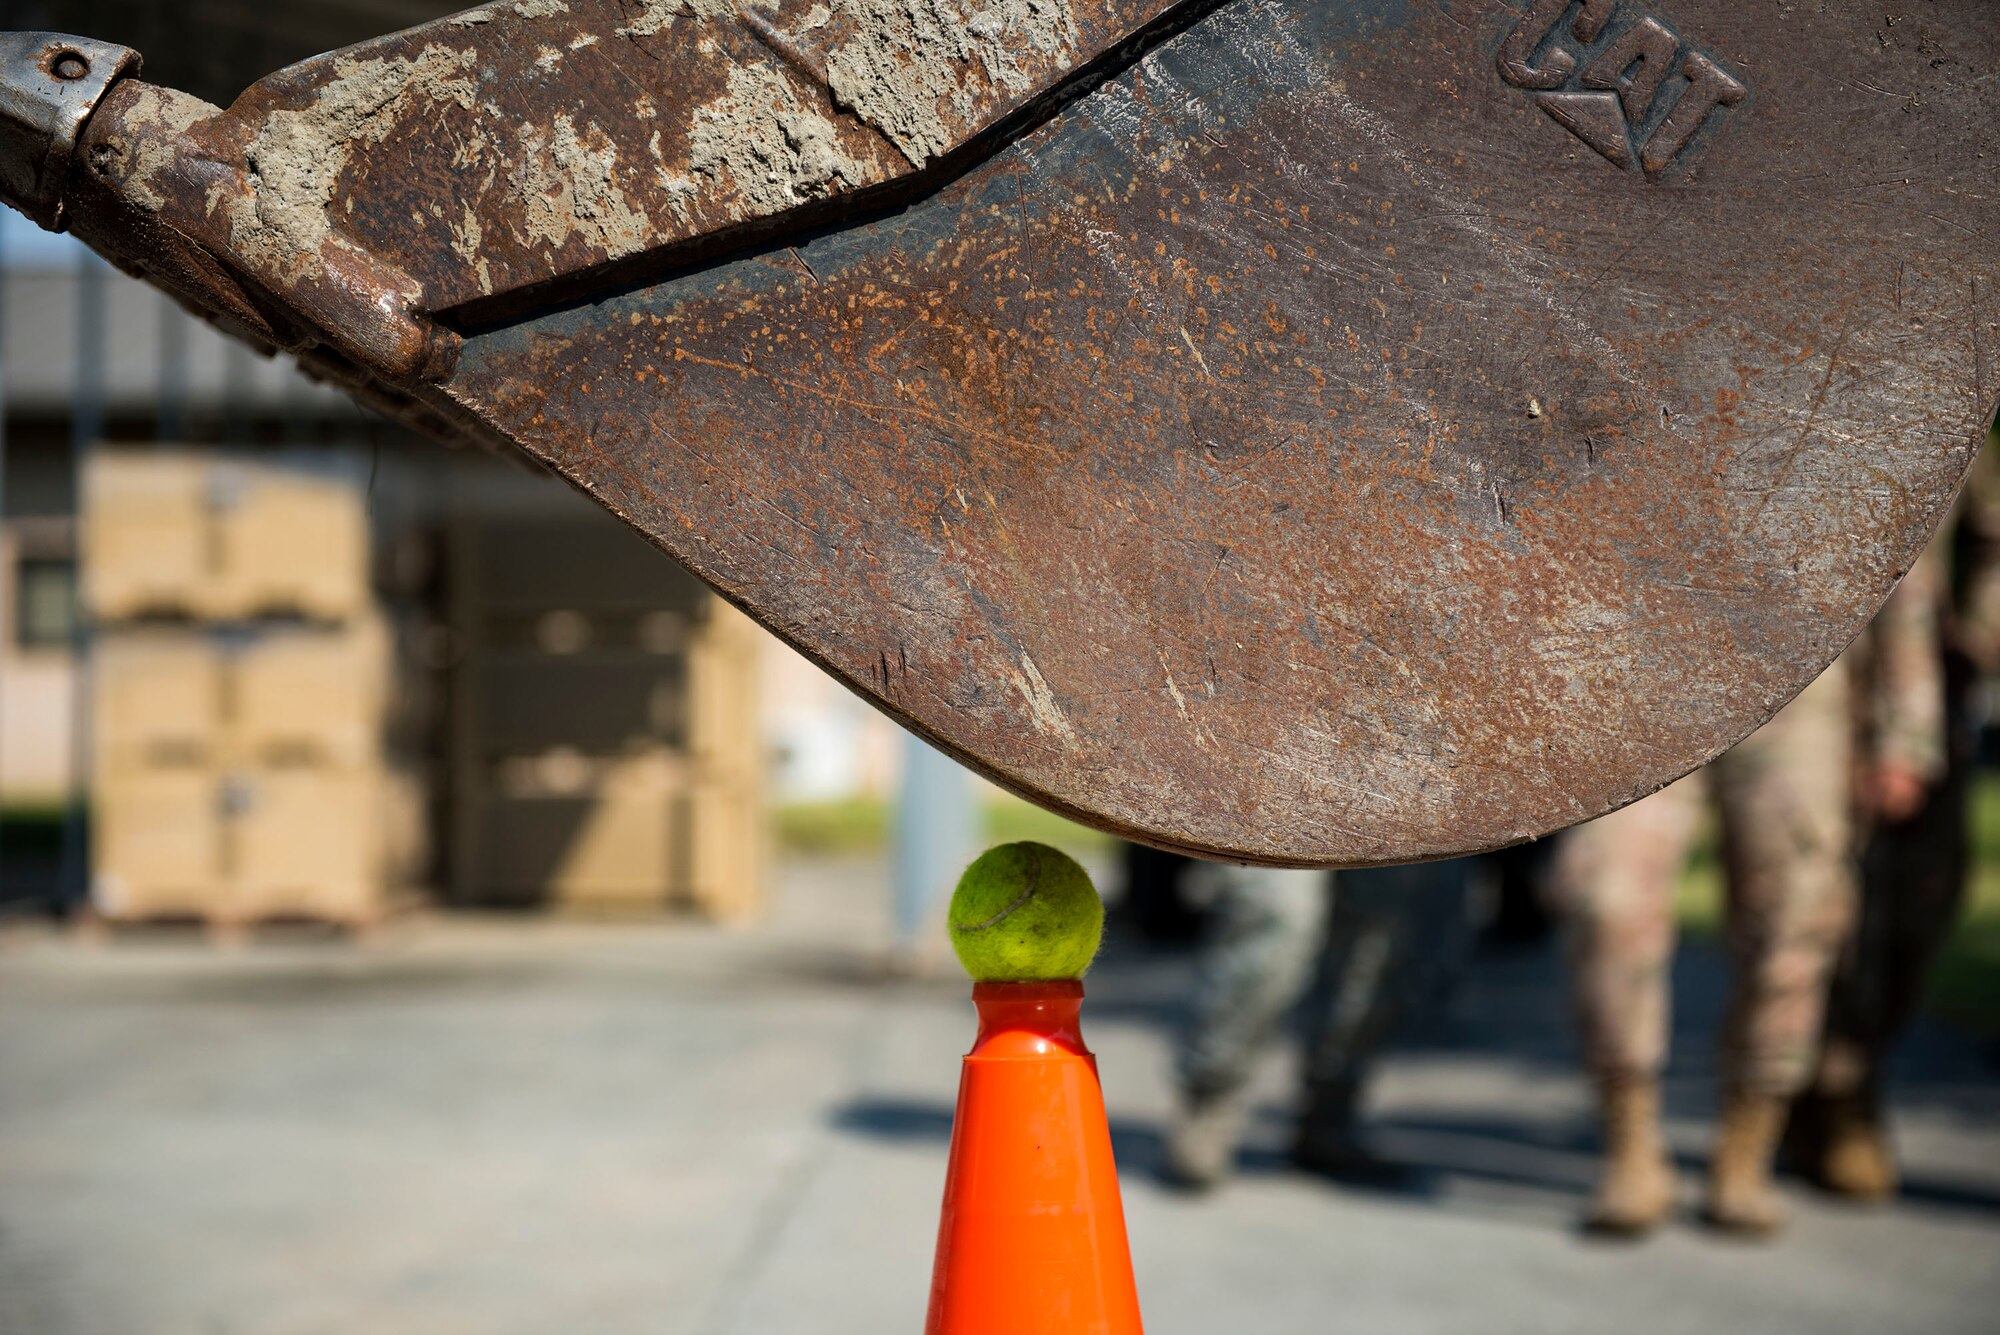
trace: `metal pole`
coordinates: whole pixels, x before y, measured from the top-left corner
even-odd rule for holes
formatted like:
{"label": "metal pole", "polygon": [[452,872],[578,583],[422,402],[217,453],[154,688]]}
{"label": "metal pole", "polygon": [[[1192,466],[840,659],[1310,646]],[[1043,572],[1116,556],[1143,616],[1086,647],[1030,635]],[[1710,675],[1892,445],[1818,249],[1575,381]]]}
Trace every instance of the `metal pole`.
{"label": "metal pole", "polygon": [[224,445],[240,448],[248,444],[252,437],[253,353],[232,338],[224,346],[221,437]]}
{"label": "metal pole", "polygon": [[163,443],[185,440],[189,372],[188,351],[191,330],[189,318],[170,300],[156,296],[158,310],[159,348],[158,372],[159,390],[155,432],[156,440]]}
{"label": "metal pole", "polygon": [[907,732],[903,743],[902,770],[894,832],[892,883],[896,952],[900,961],[909,965],[921,957],[920,942],[939,899],[948,894],[968,858],[973,832],[971,785],[966,771],[957,763]]}
{"label": "metal pole", "polygon": [[73,685],[70,711],[71,791],[66,809],[61,848],[61,907],[67,915],[79,912],[87,905],[89,889],[87,806],[90,786],[91,726],[91,635],[83,590],[85,475],[89,454],[105,431],[106,265],[93,253],[79,249],[76,291],[75,379],[73,383],[70,444],[71,448],[73,609],[72,622]]}
{"label": "metal pole", "polygon": [[[7,539],[11,531],[6,514],[6,476],[8,453],[5,326],[10,275],[5,245],[6,221],[0,216],[0,579],[5,581],[4,605],[7,613],[6,624],[0,624],[0,634],[12,640],[19,622],[17,561],[12,560],[13,550]],[[8,656],[7,648],[0,648],[0,716],[4,716],[5,661]],[[0,901],[5,899],[5,870],[4,843],[0,843]],[[6,797],[4,777],[0,777],[0,819],[4,818]],[[0,733],[0,753],[4,753],[4,733]]]}

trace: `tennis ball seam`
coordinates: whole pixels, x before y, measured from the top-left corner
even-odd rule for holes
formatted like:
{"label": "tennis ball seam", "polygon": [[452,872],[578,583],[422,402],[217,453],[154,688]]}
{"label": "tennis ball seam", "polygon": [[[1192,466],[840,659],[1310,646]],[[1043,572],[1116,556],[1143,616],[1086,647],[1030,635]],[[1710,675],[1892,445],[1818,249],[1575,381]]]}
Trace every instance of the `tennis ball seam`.
{"label": "tennis ball seam", "polygon": [[1033,866],[1027,885],[1017,897],[993,916],[980,923],[954,926],[953,931],[965,933],[987,930],[1000,924],[1031,901],[1039,891],[1045,860],[1037,854],[1033,860]]}

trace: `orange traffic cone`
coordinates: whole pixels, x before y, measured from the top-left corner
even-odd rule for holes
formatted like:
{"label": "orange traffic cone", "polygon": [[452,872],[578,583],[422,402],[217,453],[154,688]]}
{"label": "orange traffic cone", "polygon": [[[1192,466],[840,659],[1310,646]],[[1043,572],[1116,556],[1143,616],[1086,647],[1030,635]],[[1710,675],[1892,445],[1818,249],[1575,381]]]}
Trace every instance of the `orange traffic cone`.
{"label": "orange traffic cone", "polygon": [[1142,1328],[1118,1184],[1095,1059],[1084,1045],[1078,1024],[1083,985],[1074,980],[1030,983],[980,982],[972,990],[980,1027],[972,1050],[963,1061],[926,1327],[927,1335],[1140,1335]]}

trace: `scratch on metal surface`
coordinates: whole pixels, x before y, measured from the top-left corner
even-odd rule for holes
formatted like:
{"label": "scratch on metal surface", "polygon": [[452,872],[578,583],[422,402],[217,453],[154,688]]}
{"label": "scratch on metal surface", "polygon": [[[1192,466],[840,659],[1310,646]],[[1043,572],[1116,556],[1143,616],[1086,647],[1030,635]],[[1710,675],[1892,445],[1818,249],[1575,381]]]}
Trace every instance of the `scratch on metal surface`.
{"label": "scratch on metal surface", "polygon": [[1160,652],[1159,658],[1168,692],[1173,700],[1181,717],[1185,721],[1192,722],[1184,696],[1177,686],[1163,652]]}
{"label": "scratch on metal surface", "polygon": [[1013,683],[1028,705],[1031,721],[1039,732],[1057,736],[1072,744],[1078,741],[1076,732],[1056,700],[1048,684],[1030,656],[1024,652],[1020,658],[1021,671],[1010,674]]}
{"label": "scratch on metal surface", "polygon": [[1202,354],[1184,326],[1179,331],[1182,340],[1200,367],[1204,375],[1211,379],[1215,378]]}

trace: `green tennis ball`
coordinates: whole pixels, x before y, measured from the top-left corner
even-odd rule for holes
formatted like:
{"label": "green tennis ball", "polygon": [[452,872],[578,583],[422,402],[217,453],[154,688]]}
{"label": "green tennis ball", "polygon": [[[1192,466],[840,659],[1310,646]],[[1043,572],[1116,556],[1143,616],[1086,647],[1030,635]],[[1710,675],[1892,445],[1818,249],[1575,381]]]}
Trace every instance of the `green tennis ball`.
{"label": "green tennis ball", "polygon": [[1078,979],[1087,971],[1101,941],[1104,910],[1089,876],[1076,861],[1056,849],[1032,841],[995,846],[976,859],[961,876],[951,901],[948,922],[953,948],[966,971],[978,982],[1018,982]]}

